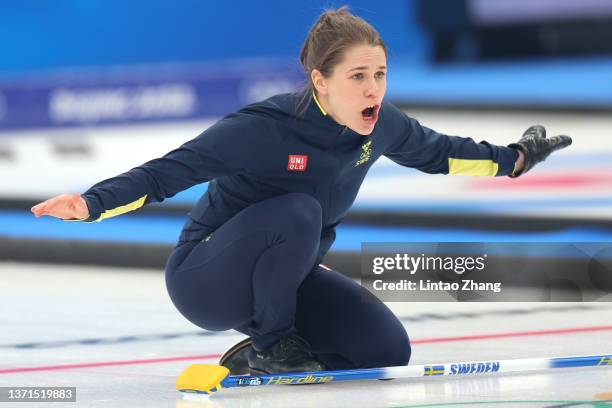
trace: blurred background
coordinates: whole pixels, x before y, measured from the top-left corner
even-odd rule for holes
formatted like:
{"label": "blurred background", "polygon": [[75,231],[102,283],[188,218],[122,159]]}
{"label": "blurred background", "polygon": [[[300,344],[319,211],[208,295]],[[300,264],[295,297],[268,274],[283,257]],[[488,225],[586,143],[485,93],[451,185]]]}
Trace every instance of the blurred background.
{"label": "blurred background", "polygon": [[60,193],[83,192],[93,184],[159,156],[199,134],[218,119],[248,103],[298,88],[305,82],[297,57],[309,28],[323,9],[345,5],[378,29],[389,48],[387,98],[424,125],[446,134],[465,136],[504,145],[516,141],[530,124],[543,124],[551,134],[571,134],[575,143],[520,179],[484,179],[425,175],[381,159],[371,170],[326,262],[346,273],[358,275],[361,242],[520,242],[611,242],[612,229],[612,0],[458,0],[322,1],[213,2],[204,0],[108,1],[57,0],[42,2],[28,0],[0,3],[0,171],[0,260],[49,262],[162,268],[191,206],[207,188],[200,184],[163,202],[98,224],[67,223],[46,217],[37,220],[28,212],[31,205]]}

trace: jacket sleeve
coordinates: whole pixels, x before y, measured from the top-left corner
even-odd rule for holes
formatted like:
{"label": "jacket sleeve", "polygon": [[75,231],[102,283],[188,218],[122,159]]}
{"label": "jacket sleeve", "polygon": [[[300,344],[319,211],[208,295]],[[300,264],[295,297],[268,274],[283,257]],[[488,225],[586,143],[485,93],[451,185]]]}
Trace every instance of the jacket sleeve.
{"label": "jacket sleeve", "polygon": [[160,158],[154,159],[115,177],[99,182],[82,194],[88,206],[90,217],[80,221],[91,222],[98,221],[135,210],[149,203],[162,201],[191,186],[226,175],[237,174],[246,170],[242,167],[246,162],[240,158],[245,154],[237,149],[241,148],[237,141],[238,136],[249,129],[249,120],[234,114],[219,121],[198,136]]}
{"label": "jacket sleeve", "polygon": [[443,135],[422,125],[416,120],[409,117],[392,105],[387,105],[387,113],[392,115],[390,121],[393,125],[394,138],[384,155],[398,164],[408,167],[412,167],[427,173],[434,173],[475,176],[502,176],[512,174],[515,163],[518,158],[518,152],[512,148],[494,145],[484,141],[477,143],[471,138]]}

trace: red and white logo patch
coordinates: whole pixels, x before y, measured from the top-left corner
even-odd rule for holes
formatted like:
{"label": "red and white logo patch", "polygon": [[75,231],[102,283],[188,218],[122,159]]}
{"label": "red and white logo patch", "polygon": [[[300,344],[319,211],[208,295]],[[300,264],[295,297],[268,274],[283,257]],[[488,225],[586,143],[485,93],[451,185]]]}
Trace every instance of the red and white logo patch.
{"label": "red and white logo patch", "polygon": [[287,170],[292,171],[306,171],[306,167],[308,164],[308,156],[304,155],[289,154],[289,161],[287,164]]}
{"label": "red and white logo patch", "polygon": [[308,157],[307,155],[289,155],[288,158],[288,163],[287,170],[292,171],[305,171],[307,167]]}

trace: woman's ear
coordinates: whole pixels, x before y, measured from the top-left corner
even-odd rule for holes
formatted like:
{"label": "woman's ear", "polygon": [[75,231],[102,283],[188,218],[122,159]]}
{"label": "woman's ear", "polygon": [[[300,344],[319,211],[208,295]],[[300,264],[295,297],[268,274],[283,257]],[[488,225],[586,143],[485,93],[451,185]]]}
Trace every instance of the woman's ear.
{"label": "woman's ear", "polygon": [[327,83],[326,79],[320,71],[316,69],[313,69],[310,76],[311,78],[312,83],[315,89],[319,94],[326,95],[327,91]]}

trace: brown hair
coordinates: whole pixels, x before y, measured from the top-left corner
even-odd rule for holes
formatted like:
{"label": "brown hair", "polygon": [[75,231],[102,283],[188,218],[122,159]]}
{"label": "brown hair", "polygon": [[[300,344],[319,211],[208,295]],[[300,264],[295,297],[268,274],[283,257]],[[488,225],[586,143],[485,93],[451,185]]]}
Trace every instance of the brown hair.
{"label": "brown hair", "polygon": [[351,14],[346,5],[336,10],[327,10],[321,14],[310,30],[302,47],[300,55],[300,61],[306,73],[311,90],[312,86],[310,75],[313,69],[317,69],[326,77],[330,76],[335,66],[343,60],[345,50],[352,46],[363,44],[382,47],[386,54],[387,50],[378,32],[368,23],[364,20]]}

